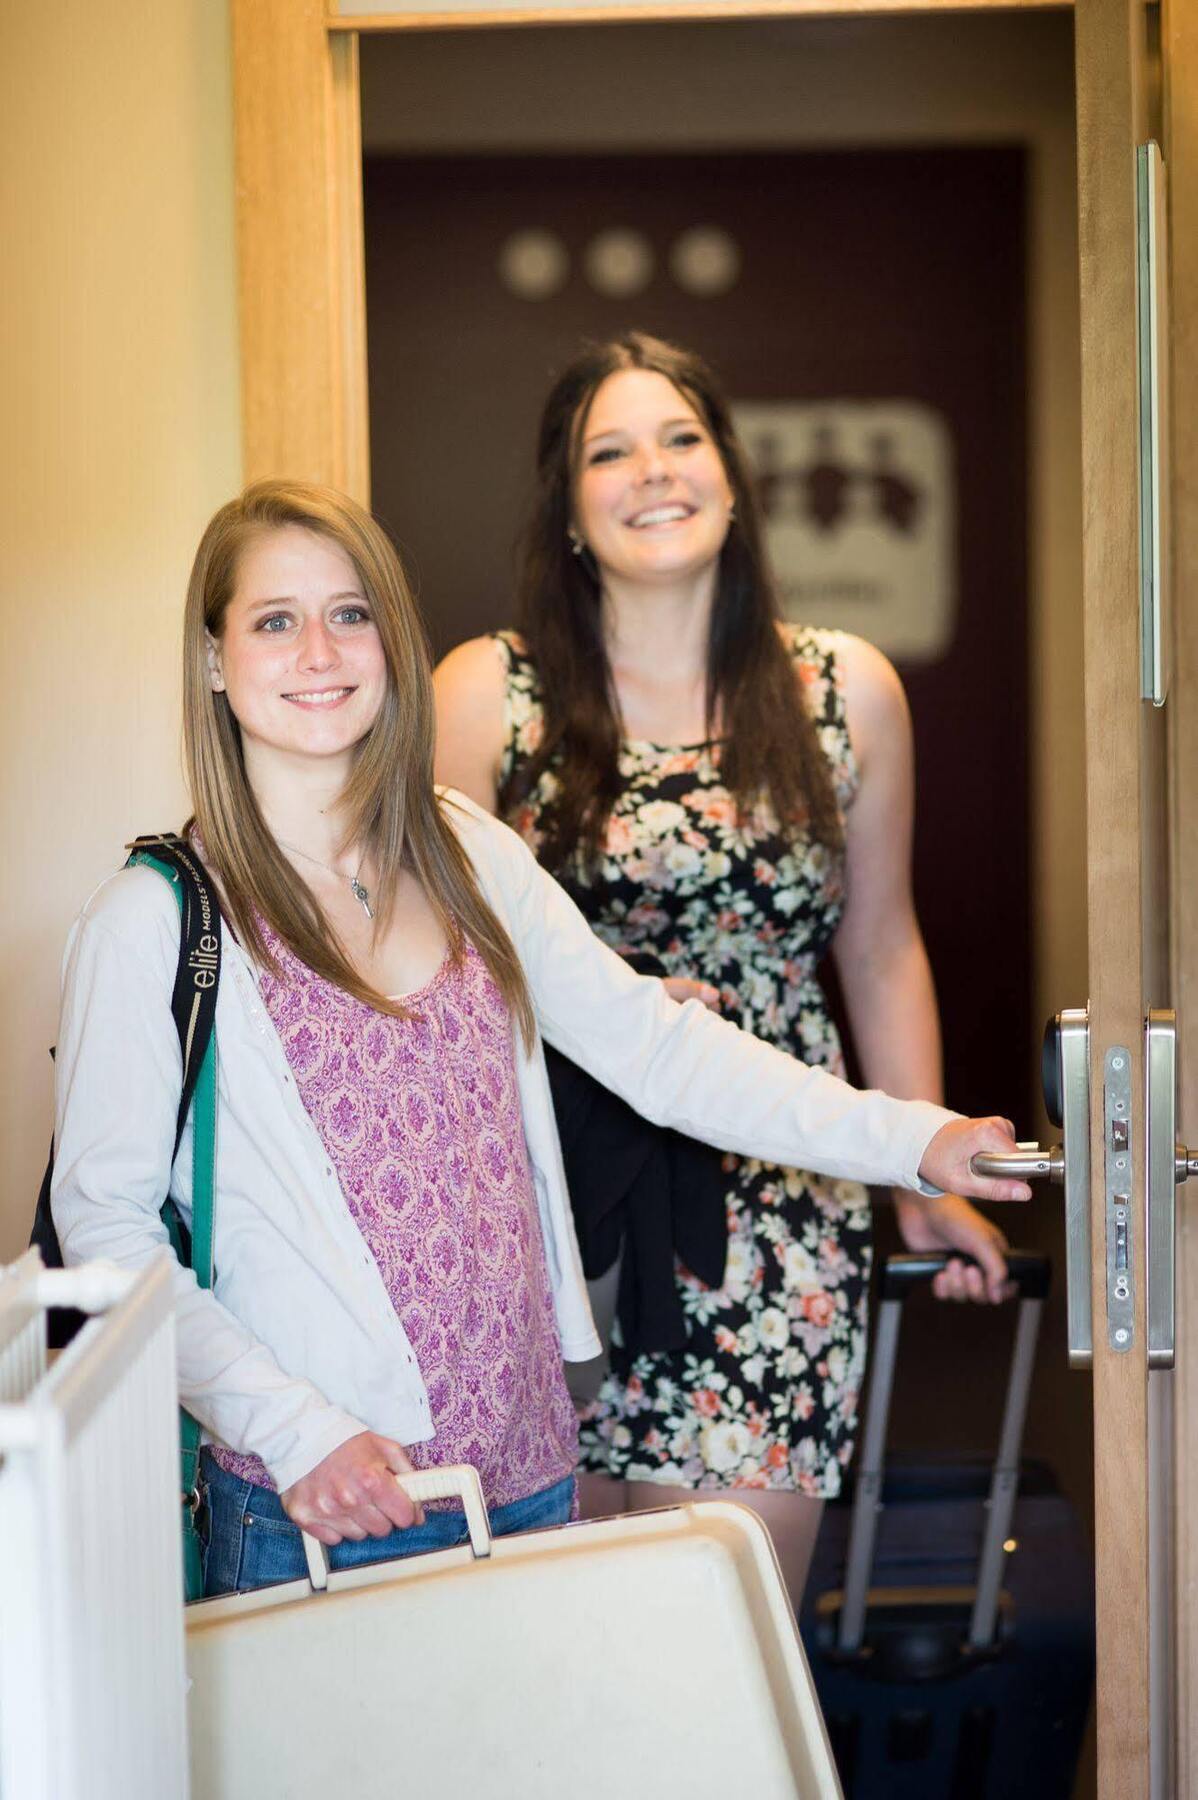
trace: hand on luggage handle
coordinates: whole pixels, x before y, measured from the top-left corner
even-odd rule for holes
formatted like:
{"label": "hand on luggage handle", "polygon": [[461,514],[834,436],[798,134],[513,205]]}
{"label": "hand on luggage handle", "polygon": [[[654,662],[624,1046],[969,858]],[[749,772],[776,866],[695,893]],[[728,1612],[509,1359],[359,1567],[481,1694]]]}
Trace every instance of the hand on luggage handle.
{"label": "hand on luggage handle", "polygon": [[[962,1251],[930,1253],[917,1252],[891,1255],[886,1260],[882,1275],[881,1296],[883,1300],[903,1300],[917,1287],[932,1280],[953,1260],[976,1266],[976,1260]],[[1050,1281],[1050,1263],[1046,1255],[1011,1249],[1006,1256],[1008,1275],[1021,1299],[1042,1299],[1047,1295]]]}
{"label": "hand on luggage handle", "polygon": [[[445,1498],[462,1499],[474,1559],[487,1558],[491,1552],[491,1534],[478,1470],[469,1465],[448,1465],[444,1467],[395,1475],[395,1480],[413,1502]],[[314,1590],[325,1590],[328,1586],[330,1568],[327,1548],[309,1533],[302,1533],[311,1584]]]}

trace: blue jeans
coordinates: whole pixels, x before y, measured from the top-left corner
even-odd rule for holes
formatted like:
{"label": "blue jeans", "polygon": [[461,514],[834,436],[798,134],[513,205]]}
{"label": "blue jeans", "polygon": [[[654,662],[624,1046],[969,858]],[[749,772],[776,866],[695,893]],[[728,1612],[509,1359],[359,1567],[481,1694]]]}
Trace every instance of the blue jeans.
{"label": "blue jeans", "polygon": [[[201,1483],[206,1503],[201,1526],[205,1597],[307,1578],[307,1564],[299,1529],[287,1518],[277,1493],[241,1479],[221,1469],[207,1449],[201,1457]],[[424,1523],[377,1538],[345,1540],[329,1549],[330,1568],[337,1570],[443,1549],[469,1540],[465,1519],[461,1510],[426,1511]],[[572,1474],[548,1489],[489,1511],[490,1531],[497,1537],[562,1524],[570,1520],[576,1483]]]}

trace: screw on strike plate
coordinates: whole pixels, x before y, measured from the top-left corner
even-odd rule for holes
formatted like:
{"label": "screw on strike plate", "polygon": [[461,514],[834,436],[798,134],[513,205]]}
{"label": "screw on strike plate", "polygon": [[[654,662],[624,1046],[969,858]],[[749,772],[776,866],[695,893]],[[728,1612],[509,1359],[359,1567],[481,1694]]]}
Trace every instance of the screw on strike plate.
{"label": "screw on strike plate", "polygon": [[1114,1332],[1115,1341],[1120,1344],[1127,1343],[1129,1334],[1125,1328],[1119,1328]]}

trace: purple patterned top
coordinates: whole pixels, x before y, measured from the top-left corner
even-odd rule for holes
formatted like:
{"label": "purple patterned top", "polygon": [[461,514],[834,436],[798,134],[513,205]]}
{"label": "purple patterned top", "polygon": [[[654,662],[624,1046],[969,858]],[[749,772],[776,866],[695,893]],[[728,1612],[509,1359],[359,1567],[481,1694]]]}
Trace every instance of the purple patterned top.
{"label": "purple patterned top", "polygon": [[[458,964],[448,958],[431,982],[405,999],[415,1016],[402,1020],[378,1013],[315,974],[264,927],[264,936],[282,971],[281,979],[264,972],[260,985],[303,1101],[333,1162],[352,1216],[374,1256],[426,1383],[435,1438],[408,1450],[418,1468],[466,1461],[478,1468],[488,1506],[504,1505],[553,1485],[573,1471],[577,1458],[577,1424],[567,1389],[519,1100],[510,1012],[481,958],[469,944]],[[263,1463],[220,1447],[214,1451],[221,1466],[243,1479],[273,1487]]]}

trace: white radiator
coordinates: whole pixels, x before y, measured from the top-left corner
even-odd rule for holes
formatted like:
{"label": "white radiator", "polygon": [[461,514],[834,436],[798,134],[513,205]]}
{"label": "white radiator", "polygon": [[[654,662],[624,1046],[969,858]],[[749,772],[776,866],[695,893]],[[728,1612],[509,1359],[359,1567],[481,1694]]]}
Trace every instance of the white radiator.
{"label": "white radiator", "polygon": [[[32,1251],[0,1274],[0,1800],[186,1800],[188,1790],[180,1528],[177,1399],[170,1257],[166,1252],[135,1276],[104,1264],[48,1273]],[[47,1372],[45,1310],[51,1302],[97,1313]]]}

